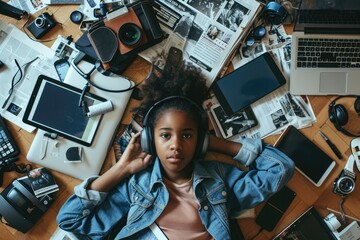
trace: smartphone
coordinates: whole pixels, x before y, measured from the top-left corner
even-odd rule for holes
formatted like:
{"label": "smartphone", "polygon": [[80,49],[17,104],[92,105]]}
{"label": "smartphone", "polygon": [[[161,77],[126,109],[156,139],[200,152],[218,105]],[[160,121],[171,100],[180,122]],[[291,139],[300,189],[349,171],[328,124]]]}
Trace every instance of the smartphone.
{"label": "smartphone", "polygon": [[283,152],[287,155],[294,161],[296,169],[312,183],[316,186],[319,187],[329,175],[335,166],[336,162],[323,151],[314,143],[304,135],[297,129],[294,126],[290,125],[280,136],[278,140],[274,144],[276,148],[277,148]]}
{"label": "smartphone", "polygon": [[272,196],[269,199],[256,218],[256,223],[263,228],[268,231],[272,231],[280,220],[285,212],[288,208],[292,202],[296,195],[296,193],[292,190],[286,186],[285,186],[277,192]]}
{"label": "smartphone", "polygon": [[180,63],[183,59],[183,51],[175,47],[171,47],[169,50],[169,52],[166,61],[163,71],[165,72],[167,71],[171,73],[176,72],[177,69]]}
{"label": "smartphone", "polygon": [[60,81],[62,81],[63,82],[70,67],[70,66],[69,62],[65,59],[60,59],[54,62],[54,66],[59,77]]}

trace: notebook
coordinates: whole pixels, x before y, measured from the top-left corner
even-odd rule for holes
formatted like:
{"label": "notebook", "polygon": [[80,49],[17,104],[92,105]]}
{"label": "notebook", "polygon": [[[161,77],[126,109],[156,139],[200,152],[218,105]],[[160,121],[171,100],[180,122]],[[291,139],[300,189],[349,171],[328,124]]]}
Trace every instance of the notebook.
{"label": "notebook", "polygon": [[330,0],[302,0],[298,13],[292,37],[291,56],[290,87],[290,93],[297,95],[301,94],[310,95],[348,95],[352,94],[357,95],[360,93],[360,19],[360,1],[356,0],[344,0],[340,1]]}
{"label": "notebook", "polygon": [[[67,139],[63,137],[53,138],[44,136],[47,132],[39,128],[27,155],[27,160],[37,164],[82,180],[90,176],[99,174],[102,166],[111,147],[119,124],[126,108],[132,92],[132,90],[119,93],[111,93],[91,87],[89,92],[102,97],[111,101],[114,107],[113,111],[104,114],[91,146],[85,146],[79,143]],[[134,83],[119,76],[105,76],[98,72],[95,72],[91,75],[94,82],[101,87],[108,89],[124,89],[134,85]],[[76,71],[72,66],[69,70],[64,82],[72,85],[75,87],[82,89],[86,82]],[[83,61],[78,66],[85,72],[91,69],[93,65],[87,62]],[[73,155],[76,155],[76,161],[70,161]]]}

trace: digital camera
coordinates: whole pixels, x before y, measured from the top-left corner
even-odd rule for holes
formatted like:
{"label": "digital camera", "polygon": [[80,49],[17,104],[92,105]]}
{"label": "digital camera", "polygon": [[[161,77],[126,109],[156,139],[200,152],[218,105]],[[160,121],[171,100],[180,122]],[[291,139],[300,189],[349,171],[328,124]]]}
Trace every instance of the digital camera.
{"label": "digital camera", "polygon": [[98,57],[101,61],[105,70],[109,70],[118,73],[117,70],[127,59],[136,57],[138,53],[162,41],[163,37],[163,32],[160,27],[159,23],[154,12],[152,4],[150,1],[138,1],[124,6],[112,12],[108,13],[106,18],[89,27],[88,37]]}
{"label": "digital camera", "polygon": [[46,12],[45,12],[40,15],[32,22],[27,26],[27,28],[32,34],[36,39],[39,39],[51,30],[56,25],[56,21]]}
{"label": "digital camera", "polygon": [[336,179],[335,179],[333,187],[333,192],[341,196],[345,196],[349,194],[354,191],[355,186],[355,182],[356,178],[354,172],[349,171],[345,169],[344,169]]}

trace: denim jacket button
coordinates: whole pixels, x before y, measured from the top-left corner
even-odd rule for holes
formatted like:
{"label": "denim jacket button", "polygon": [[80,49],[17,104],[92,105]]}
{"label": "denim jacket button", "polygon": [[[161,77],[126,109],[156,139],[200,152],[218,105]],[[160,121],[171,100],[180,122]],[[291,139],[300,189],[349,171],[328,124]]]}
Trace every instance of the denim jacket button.
{"label": "denim jacket button", "polygon": [[206,205],[202,208],[206,211],[208,210],[208,206]]}
{"label": "denim jacket button", "polygon": [[89,215],[90,211],[88,209],[84,209],[86,210],[83,210],[83,216],[85,216]]}
{"label": "denim jacket button", "polygon": [[226,191],[222,191],[221,195],[222,193],[222,196],[226,196],[227,194],[227,192]]}

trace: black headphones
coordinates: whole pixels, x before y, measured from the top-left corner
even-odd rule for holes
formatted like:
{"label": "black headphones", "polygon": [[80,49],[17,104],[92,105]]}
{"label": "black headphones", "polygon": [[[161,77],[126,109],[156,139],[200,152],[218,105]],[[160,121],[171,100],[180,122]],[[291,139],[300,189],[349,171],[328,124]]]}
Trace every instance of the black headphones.
{"label": "black headphones", "polygon": [[282,23],[288,15],[288,13],[286,9],[280,4],[274,1],[268,2],[264,10],[264,16],[265,20],[271,24],[278,25]]}
{"label": "black headphones", "polygon": [[208,122],[207,115],[204,109],[190,99],[183,96],[171,96],[163,99],[157,102],[149,109],[144,118],[143,123],[143,129],[140,137],[142,149],[143,151],[155,156],[156,152],[154,141],[153,132],[153,126],[149,126],[148,119],[150,115],[164,103],[172,101],[175,99],[180,99],[187,102],[197,109],[200,115],[201,121],[200,119],[199,127],[198,140],[194,157],[197,158],[202,158],[205,154],[207,150],[209,140],[208,127]]}
{"label": "black headphones", "polygon": [[356,99],[354,103],[354,108],[358,115],[360,115],[360,96],[340,96],[336,98],[329,104],[328,112],[330,121],[332,122],[337,130],[340,131],[346,135],[352,137],[360,137],[360,135],[356,135],[350,132],[342,127],[343,126],[348,122],[348,113],[344,105],[340,104],[335,104],[338,99],[346,97],[355,97]]}

